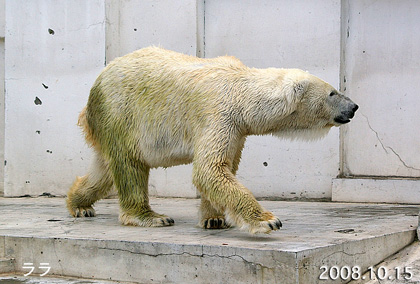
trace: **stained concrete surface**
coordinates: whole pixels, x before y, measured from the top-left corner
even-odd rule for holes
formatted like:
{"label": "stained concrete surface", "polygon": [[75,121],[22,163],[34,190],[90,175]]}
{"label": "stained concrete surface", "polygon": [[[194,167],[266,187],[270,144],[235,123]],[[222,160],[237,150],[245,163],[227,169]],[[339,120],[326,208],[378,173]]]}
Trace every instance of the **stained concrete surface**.
{"label": "stained concrete surface", "polygon": [[34,277],[30,276],[26,277],[22,276],[9,276],[0,274],[0,284],[114,284],[118,283],[125,284],[131,284],[128,282],[109,281],[101,280],[81,279],[62,277]]}
{"label": "stained concrete surface", "polygon": [[118,200],[101,200],[95,207],[98,216],[94,218],[73,219],[66,211],[64,199],[56,198],[0,198],[0,258],[14,258],[15,268],[20,274],[24,262],[50,262],[52,275],[63,275],[93,279],[105,279],[113,281],[132,281],[138,283],[225,283],[226,278],[239,283],[338,283],[347,281],[319,280],[322,265],[333,266],[358,265],[365,269],[380,262],[415,241],[419,208],[415,206],[396,205],[269,201],[262,201],[263,206],[279,216],[283,223],[283,229],[268,235],[252,236],[235,228],[220,230],[202,230],[196,226],[199,199],[172,199],[152,198],[151,205],[156,211],[171,216],[175,221],[175,226],[162,228],[123,227],[118,222]]}

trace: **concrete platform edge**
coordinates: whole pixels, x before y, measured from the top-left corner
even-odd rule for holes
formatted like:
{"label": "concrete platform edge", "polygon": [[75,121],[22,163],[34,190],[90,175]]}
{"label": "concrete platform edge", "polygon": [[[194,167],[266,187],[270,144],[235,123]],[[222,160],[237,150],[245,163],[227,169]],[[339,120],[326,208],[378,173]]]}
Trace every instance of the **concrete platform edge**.
{"label": "concrete platform edge", "polygon": [[368,267],[376,265],[388,257],[398,252],[413,243],[417,238],[416,230],[410,230],[370,238],[354,241],[346,242],[328,247],[323,247],[308,251],[297,252],[297,264],[299,276],[297,283],[301,284],[312,283],[318,283],[317,281],[324,283],[345,283],[349,280],[339,280],[333,281],[330,279],[321,281],[320,277],[323,270],[320,266],[325,266],[327,270],[334,266],[341,268],[345,266],[352,268],[358,266],[362,272],[367,271]]}
{"label": "concrete platform edge", "polygon": [[[416,237],[415,229],[361,240],[340,243],[314,249],[292,252],[224,246],[197,245],[148,242],[61,238],[41,238],[10,236],[0,236],[0,242],[4,244],[4,253],[6,258],[16,258],[15,266],[16,272],[23,272],[22,267],[24,262],[32,262],[36,268],[34,273],[43,273],[37,267],[39,263],[47,263],[51,266],[50,275],[55,275],[85,278],[145,283],[222,283],[228,279],[237,283],[306,283],[318,283],[322,266],[360,266],[364,271],[368,267],[379,263],[389,256],[394,254],[414,241]],[[321,283],[341,283],[327,280]]]}

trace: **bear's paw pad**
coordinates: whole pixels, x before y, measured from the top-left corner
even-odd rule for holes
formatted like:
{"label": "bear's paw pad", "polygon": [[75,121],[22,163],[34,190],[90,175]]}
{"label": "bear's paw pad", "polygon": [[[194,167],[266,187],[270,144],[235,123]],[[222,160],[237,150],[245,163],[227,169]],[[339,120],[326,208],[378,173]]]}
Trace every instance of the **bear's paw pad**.
{"label": "bear's paw pad", "polygon": [[226,221],[224,217],[220,216],[216,217],[215,217],[203,219],[201,223],[202,223],[201,227],[202,227],[205,229],[225,229],[230,227],[230,225],[226,223]]}
{"label": "bear's paw pad", "polygon": [[77,218],[78,217],[95,217],[96,215],[95,210],[92,208],[94,207],[88,206],[90,207],[85,207],[73,208],[71,214],[72,216]]}

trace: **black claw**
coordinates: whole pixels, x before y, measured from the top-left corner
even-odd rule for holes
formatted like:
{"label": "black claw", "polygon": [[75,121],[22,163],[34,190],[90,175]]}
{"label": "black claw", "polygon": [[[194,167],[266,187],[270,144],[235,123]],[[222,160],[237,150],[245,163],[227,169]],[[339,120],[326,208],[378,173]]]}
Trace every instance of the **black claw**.
{"label": "black claw", "polygon": [[204,228],[207,228],[208,222],[208,220],[205,220],[204,223]]}
{"label": "black claw", "polygon": [[280,230],[281,226],[282,228],[282,222],[279,220],[277,220],[276,224]]}
{"label": "black claw", "polygon": [[223,222],[223,220],[222,219],[218,219],[218,228],[222,228]]}
{"label": "black claw", "polygon": [[214,228],[215,227],[214,220],[215,219],[210,219],[210,228]]}
{"label": "black claw", "polygon": [[168,218],[168,220],[170,224],[174,224],[174,220],[172,218]]}
{"label": "black claw", "polygon": [[271,230],[275,230],[274,229],[271,223],[268,223],[268,224],[271,229]]}

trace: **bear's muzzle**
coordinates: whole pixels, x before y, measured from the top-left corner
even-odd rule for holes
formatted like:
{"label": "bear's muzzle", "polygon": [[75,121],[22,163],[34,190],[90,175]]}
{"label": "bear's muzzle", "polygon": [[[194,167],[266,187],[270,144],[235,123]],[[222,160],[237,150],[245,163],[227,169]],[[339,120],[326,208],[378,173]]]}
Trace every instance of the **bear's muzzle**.
{"label": "bear's muzzle", "polygon": [[345,124],[349,122],[354,116],[359,107],[357,104],[351,103],[348,110],[341,112],[341,114],[333,119],[337,123],[341,124]]}

